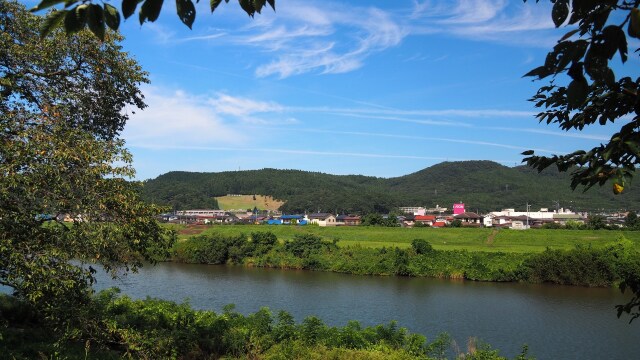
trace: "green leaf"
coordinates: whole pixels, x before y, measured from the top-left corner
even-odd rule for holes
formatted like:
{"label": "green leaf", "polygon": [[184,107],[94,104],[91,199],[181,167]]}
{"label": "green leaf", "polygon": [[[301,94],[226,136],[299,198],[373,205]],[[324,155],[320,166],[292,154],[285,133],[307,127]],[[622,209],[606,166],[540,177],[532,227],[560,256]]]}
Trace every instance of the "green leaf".
{"label": "green leaf", "polygon": [[211,12],[213,13],[217,7],[218,7],[222,0],[210,0],[210,4]]}
{"label": "green leaf", "polygon": [[640,144],[637,142],[632,140],[629,140],[624,142],[624,144],[633,152],[636,157],[640,157]]}
{"label": "green leaf", "polygon": [[552,19],[556,27],[561,26],[566,20],[569,14],[569,7],[567,1],[563,1],[557,0],[552,9]]}
{"label": "green leaf", "polygon": [[119,27],[120,23],[120,15],[117,9],[113,6],[105,3],[104,6],[104,18],[106,23],[112,30],[117,31]]}
{"label": "green leaf", "polygon": [[105,31],[105,25],[103,8],[101,6],[94,4],[89,4],[87,11],[87,20],[88,26],[92,33],[102,41],[104,41]]}
{"label": "green leaf", "polygon": [[271,7],[275,12],[275,0],[267,0],[267,2]]}
{"label": "green leaf", "polygon": [[530,71],[522,77],[530,77],[537,76],[539,80],[551,74],[551,71],[545,66],[540,66]]}
{"label": "green leaf", "polygon": [[140,10],[139,17],[140,24],[142,24],[146,21],[154,22],[158,19],[163,4],[163,0],[146,0],[142,6]]}
{"label": "green leaf", "polygon": [[253,5],[257,13],[261,14],[261,10],[264,6],[266,2],[266,0],[253,0]]}
{"label": "green leaf", "polygon": [[608,68],[608,61],[606,55],[601,51],[603,47],[597,47],[592,45],[586,55],[584,64],[585,70],[594,81],[604,81],[607,73]]}
{"label": "green leaf", "polygon": [[196,12],[194,4],[191,0],[176,0],[176,4],[177,12],[178,16],[183,23],[191,29],[196,16]]}
{"label": "green leaf", "polygon": [[616,82],[615,78],[615,74],[611,68],[607,68],[607,69],[604,73],[603,80],[606,85],[610,88],[612,88],[614,87]]}
{"label": "green leaf", "polygon": [[42,10],[58,4],[63,2],[66,0],[43,0],[37,5],[31,9],[30,10],[31,12],[35,12],[40,11]]}
{"label": "green leaf", "polygon": [[582,106],[587,99],[589,91],[589,85],[585,79],[577,79],[572,81],[569,85],[567,89],[567,106],[568,110],[578,109]]}
{"label": "green leaf", "polygon": [[606,27],[602,31],[601,36],[603,40],[603,46],[606,56],[610,59],[612,59],[616,52],[619,52],[622,62],[626,62],[628,49],[627,45],[626,36],[624,32],[620,26],[611,25]]}
{"label": "green leaf", "polygon": [[255,9],[253,5],[252,0],[239,0],[239,3],[241,7],[249,16],[253,17],[255,13]]}
{"label": "green leaf", "polygon": [[568,32],[562,37],[560,38],[559,42],[560,42],[564,41],[568,39],[578,32],[580,31],[579,27],[578,29],[575,29]]}
{"label": "green leaf", "polygon": [[69,11],[65,17],[64,22],[65,29],[68,34],[72,34],[83,30],[86,25],[87,12],[88,6],[87,4],[82,4],[73,9]]}
{"label": "green leaf", "polygon": [[528,156],[532,155],[534,154],[534,150],[528,150],[523,152],[522,151],[521,155]]}
{"label": "green leaf", "polygon": [[42,27],[40,31],[40,37],[42,38],[46,37],[49,33],[59,25],[65,16],[67,12],[66,10],[62,10],[58,11],[53,11],[49,13],[43,23]]}
{"label": "green leaf", "polygon": [[140,1],[138,0],[123,0],[122,3],[122,13],[125,19],[129,18],[135,11],[137,6]]}

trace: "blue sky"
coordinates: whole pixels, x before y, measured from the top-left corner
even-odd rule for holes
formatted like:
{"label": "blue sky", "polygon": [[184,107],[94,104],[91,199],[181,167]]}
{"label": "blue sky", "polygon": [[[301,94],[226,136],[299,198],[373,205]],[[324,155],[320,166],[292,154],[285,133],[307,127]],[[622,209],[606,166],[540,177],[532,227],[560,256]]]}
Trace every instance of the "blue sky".
{"label": "blue sky", "polygon": [[[206,0],[196,5],[197,18],[191,31],[175,15],[175,3],[167,1],[157,22],[138,25],[137,14],[122,24],[121,31],[126,37],[123,47],[150,73],[151,84],[143,87],[149,108],[132,116],[123,134],[133,155],[138,179],[148,179],[173,170],[209,172],[269,168],[310,170],[336,174],[359,174],[386,177],[402,176],[444,161],[473,160],[492,160],[508,166],[520,165],[523,150],[534,149],[541,154],[564,153],[596,145],[609,138],[613,127],[597,127],[580,132],[565,132],[552,125],[538,124],[533,104],[527,101],[544,82],[534,81],[521,75],[542,64],[548,51],[568,28],[553,29],[549,2],[492,0],[443,1],[372,1],[276,0],[277,12],[266,9],[251,20],[234,1],[222,5],[211,15]],[[631,56],[625,68],[637,67],[637,56]],[[618,57],[613,62],[616,67],[621,63]]]}

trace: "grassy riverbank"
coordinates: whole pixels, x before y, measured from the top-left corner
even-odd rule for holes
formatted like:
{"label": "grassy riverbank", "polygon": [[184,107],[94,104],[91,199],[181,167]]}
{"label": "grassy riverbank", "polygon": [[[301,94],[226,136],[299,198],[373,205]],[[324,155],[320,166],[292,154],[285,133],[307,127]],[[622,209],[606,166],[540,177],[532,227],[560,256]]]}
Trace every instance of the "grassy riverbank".
{"label": "grassy riverbank", "polygon": [[[189,263],[218,264],[231,263],[262,267],[304,269],[363,275],[391,275],[465,279],[483,281],[549,282],[568,285],[593,286],[612,286],[622,280],[625,273],[640,272],[640,254],[637,241],[632,241],[623,236],[621,232],[607,231],[574,231],[570,239],[564,239],[554,230],[534,230],[529,232],[497,231],[482,229],[451,229],[460,231],[442,231],[434,228],[429,232],[408,232],[404,229],[356,228],[368,236],[380,230],[386,232],[395,230],[404,235],[402,240],[391,241],[387,238],[374,243],[390,245],[380,247],[363,244],[346,245],[337,237],[322,237],[313,233],[326,228],[311,227],[293,228],[300,232],[293,235],[291,239],[281,239],[272,231],[242,232],[243,227],[212,227],[213,234],[193,236],[176,244],[171,260]],[[408,234],[415,236],[435,233],[449,236],[445,242],[456,243],[453,247],[432,244],[427,236],[406,240]],[[519,250],[514,252],[497,251],[492,247],[499,240],[503,246]],[[260,227],[266,230],[282,228]],[[529,233],[536,239],[527,238]],[[454,238],[456,234],[465,239]],[[487,234],[488,239],[480,239]]]}
{"label": "grassy riverbank", "polygon": [[[363,328],[357,321],[350,321],[343,327],[328,326],[319,318],[312,316],[306,318],[300,323],[295,323],[292,316],[283,310],[274,315],[267,307],[246,316],[234,311],[233,306],[227,306],[220,315],[212,311],[195,311],[188,305],[155,299],[133,300],[125,296],[118,296],[114,290],[100,292],[86,307],[79,309],[81,322],[63,332],[43,321],[31,308],[9,296],[0,294],[0,343],[4,349],[0,358],[15,359],[53,358],[60,359],[110,359],[129,358],[152,359],[345,359],[397,359],[443,359],[450,356],[460,359],[506,359],[487,345],[479,345],[475,339],[469,339],[466,351],[452,346],[452,340],[445,333],[430,341],[421,335],[412,333],[394,323]],[[516,359],[526,359],[526,348]]]}
{"label": "grassy riverbank", "polygon": [[437,250],[460,250],[489,252],[530,253],[542,252],[548,248],[562,250],[569,250],[579,246],[602,247],[621,236],[630,240],[640,252],[640,231],[596,230],[534,229],[524,231],[505,229],[498,230],[489,228],[400,228],[374,227],[336,227],[247,225],[219,226],[215,225],[198,227],[172,226],[178,231],[179,240],[183,241],[197,235],[232,237],[240,235],[266,231],[274,233],[280,241],[291,241],[296,235],[307,234],[317,235],[328,241],[337,240],[337,246],[344,247],[358,245],[364,247],[378,248],[387,247],[411,248],[411,240],[418,238],[426,240]]}

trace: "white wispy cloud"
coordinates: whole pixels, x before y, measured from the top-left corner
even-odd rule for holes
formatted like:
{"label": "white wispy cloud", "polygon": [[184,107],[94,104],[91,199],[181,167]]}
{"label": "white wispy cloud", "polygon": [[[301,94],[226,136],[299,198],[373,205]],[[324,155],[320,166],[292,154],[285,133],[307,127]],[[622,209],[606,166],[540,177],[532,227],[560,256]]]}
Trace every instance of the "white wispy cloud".
{"label": "white wispy cloud", "polygon": [[152,23],[148,22],[143,25],[141,30],[146,33],[151,35],[155,42],[162,44],[170,44],[174,42],[176,38],[176,32],[167,26],[157,22]]}
{"label": "white wispy cloud", "polygon": [[223,31],[218,31],[220,32],[217,32],[205,35],[186,37],[187,38],[178,39],[175,41],[180,42],[199,41],[206,40],[211,40],[223,38],[223,37],[228,36],[228,33]]}
{"label": "white wispy cloud", "polygon": [[471,127],[472,125],[463,122],[455,121],[449,121],[425,119],[413,119],[404,117],[392,116],[381,116],[369,114],[351,113],[330,112],[330,114],[358,118],[373,120],[381,120],[399,122],[410,123],[422,125],[448,126],[451,127]]}
{"label": "white wispy cloud", "polygon": [[345,5],[315,6],[308,4],[300,7],[295,4],[291,4],[280,16],[284,18],[276,28],[262,30],[263,35],[241,39],[241,43],[260,47],[266,51],[277,52],[276,59],[257,68],[256,75],[260,77],[276,75],[282,78],[308,72],[318,72],[328,74],[342,73],[352,71],[361,67],[365,59],[372,54],[399,45],[407,33],[391,14],[376,8],[345,7]]}
{"label": "white wispy cloud", "polygon": [[255,74],[259,77],[276,76],[282,78],[309,72],[327,74],[345,73],[362,67],[366,59],[371,55],[399,45],[408,33],[396,15],[374,7],[363,7],[359,5],[322,2],[296,1],[292,0],[280,5],[276,15],[266,14],[258,16],[246,26],[227,30],[218,28],[207,30],[196,35],[173,40],[177,43],[187,41],[207,41],[216,40],[216,44],[231,44],[237,46],[254,48],[267,57],[267,61],[256,67]]}
{"label": "white wispy cloud", "polygon": [[[234,116],[243,119],[249,119],[253,116],[268,114],[298,114],[309,113],[335,115],[336,116],[411,123],[424,125],[464,127],[473,127],[473,124],[459,120],[459,118],[471,119],[494,118],[531,118],[537,113],[528,111],[497,109],[439,109],[435,110],[425,109],[398,109],[377,107],[372,104],[367,107],[356,107],[352,108],[344,107],[289,106],[271,101],[264,101],[235,96],[224,93],[219,93],[212,97],[207,99],[207,104],[211,105],[217,114]],[[247,122],[256,123],[265,123],[265,121],[256,121],[255,119]]]}
{"label": "white wispy cloud", "polygon": [[497,1],[493,0],[465,0],[463,1],[458,1],[455,5],[451,6],[452,10],[448,17],[440,21],[440,23],[453,24],[471,24],[484,23],[495,19],[498,15],[504,11],[508,1],[502,0]]}
{"label": "white wispy cloud", "polygon": [[[144,31],[149,32],[157,42],[165,44],[177,44],[185,42],[201,41],[217,45],[229,45],[255,48],[264,60],[259,65],[251,64],[259,78],[272,76],[283,78],[306,73],[333,74],[350,72],[363,67],[370,56],[401,45],[406,37],[448,36],[474,40],[507,43],[519,46],[550,47],[559,38],[551,19],[549,4],[543,3],[500,0],[437,0],[417,1],[392,10],[388,10],[356,3],[348,3],[289,0],[280,5],[276,14],[267,12],[254,18],[243,26],[233,21],[226,26],[208,28],[200,22],[193,35],[179,37],[176,32],[160,22],[147,23],[142,27]],[[233,20],[244,14],[240,9],[227,12]]]}
{"label": "white wispy cloud", "polygon": [[231,124],[224,121],[213,109],[200,99],[181,91],[167,91],[159,88],[147,86],[143,90],[148,107],[131,115],[123,133],[124,139],[131,145],[147,143],[160,144],[164,146],[186,144],[209,144],[213,143],[238,144],[247,141],[247,136]]}
{"label": "white wispy cloud", "polygon": [[[264,148],[236,147],[201,146],[177,145],[146,144],[144,145],[137,145],[134,147],[152,149],[167,149],[180,150],[203,151],[216,151],[214,152],[226,151],[236,153],[241,152],[245,152],[253,154],[272,153],[318,156],[346,157],[363,158],[402,159],[417,160],[448,161],[460,161],[475,160],[470,158],[438,157],[416,155],[398,154],[371,153],[361,152],[342,152],[320,151],[300,149]],[[515,160],[493,160],[502,163],[513,163]]]}
{"label": "white wispy cloud", "polygon": [[408,26],[413,34],[431,35],[438,34],[480,41],[486,41],[506,43],[518,46],[550,47],[558,40],[558,34],[551,19],[550,5],[545,3],[498,0],[468,0],[446,1],[435,1],[415,2],[411,16],[412,21]]}
{"label": "white wispy cloud", "polygon": [[242,97],[235,97],[220,92],[216,97],[210,98],[206,102],[212,106],[217,113],[226,114],[241,117],[252,115],[258,113],[281,112],[285,109],[280,105],[274,102],[258,101]]}
{"label": "white wispy cloud", "polygon": [[528,150],[533,150],[550,154],[563,152],[556,150],[552,150],[541,148],[536,148],[524,147],[520,145],[513,145],[501,143],[483,141],[466,139],[461,139],[437,137],[430,137],[410,135],[383,133],[377,133],[357,131],[340,131],[320,129],[297,128],[293,130],[286,128],[278,128],[278,131],[287,131],[287,130],[299,132],[321,133],[330,134],[350,136],[359,136],[400,139],[426,141],[431,142],[446,142],[473,145],[477,145],[510,149],[521,151]]}
{"label": "white wispy cloud", "polygon": [[331,112],[352,113],[358,113],[362,114],[371,113],[391,115],[418,116],[440,116],[473,118],[477,118],[481,117],[485,118],[504,117],[531,117],[535,115],[535,112],[514,110],[492,109],[437,109],[433,110],[429,109],[407,110],[403,109],[364,109],[360,108],[348,109],[343,108],[341,109],[332,109]]}
{"label": "white wispy cloud", "polygon": [[[474,40],[507,43],[519,46],[549,47],[559,38],[551,20],[549,5],[542,3],[500,0],[415,1],[411,4],[391,10],[355,3],[348,3],[288,0],[279,6],[277,14],[263,13],[243,26],[222,28],[218,27],[201,30],[195,35],[179,38],[160,25],[145,24],[158,40],[164,43],[202,41],[217,45],[229,45],[256,49],[261,60],[260,65],[250,64],[255,70],[255,76],[285,78],[306,73],[335,74],[350,72],[363,67],[370,56],[400,46],[406,37],[448,36]],[[231,17],[235,18],[241,10],[236,10]]]}
{"label": "white wispy cloud", "polygon": [[522,132],[538,134],[555,136],[560,137],[565,137],[588,140],[604,141],[608,141],[610,138],[610,136],[600,135],[596,135],[586,134],[582,132],[568,132],[560,130],[547,130],[531,128],[523,128],[515,127],[511,128],[505,127],[487,127],[487,129],[492,130],[512,132]]}

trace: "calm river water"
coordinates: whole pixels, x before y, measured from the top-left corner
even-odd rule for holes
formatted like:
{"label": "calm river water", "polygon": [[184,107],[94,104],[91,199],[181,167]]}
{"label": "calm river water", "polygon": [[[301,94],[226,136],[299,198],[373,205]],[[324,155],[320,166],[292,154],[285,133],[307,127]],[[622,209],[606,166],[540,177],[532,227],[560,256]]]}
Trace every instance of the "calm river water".
{"label": "calm river water", "polygon": [[329,325],[343,326],[352,318],[367,326],[397,320],[399,325],[426,336],[431,341],[441,332],[448,332],[464,350],[468,337],[476,337],[500,350],[501,355],[512,357],[519,353],[523,344],[529,344],[530,354],[538,359],[635,359],[640,357],[640,319],[629,326],[628,320],[617,319],[614,305],[626,302],[617,289],[587,288],[562,286],[486,283],[415,278],[357,276],[331,273],[220,266],[162,263],[155,266],[146,266],[136,273],[114,281],[100,271],[96,289],[118,286],[123,293],[135,298],[155,297],[180,302],[187,299],[194,308],[220,311],[224,305],[234,303],[237,311],[245,314],[256,311],[263,306],[269,307],[274,313],[282,309],[288,311],[299,321],[310,315],[317,315]]}

